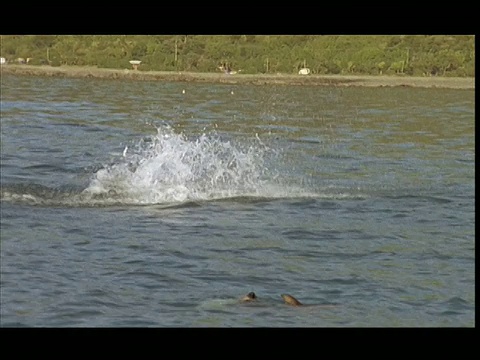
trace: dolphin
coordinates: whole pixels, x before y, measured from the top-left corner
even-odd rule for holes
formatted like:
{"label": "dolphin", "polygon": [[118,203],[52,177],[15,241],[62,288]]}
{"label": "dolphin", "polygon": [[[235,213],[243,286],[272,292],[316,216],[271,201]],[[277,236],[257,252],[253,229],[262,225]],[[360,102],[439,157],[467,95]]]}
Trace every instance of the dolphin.
{"label": "dolphin", "polygon": [[248,302],[256,300],[257,298],[256,294],[254,292],[250,292],[240,299],[241,302]]}
{"label": "dolphin", "polygon": [[288,294],[281,294],[281,296],[285,303],[286,304],[293,306],[302,306],[303,304],[294,297]]}

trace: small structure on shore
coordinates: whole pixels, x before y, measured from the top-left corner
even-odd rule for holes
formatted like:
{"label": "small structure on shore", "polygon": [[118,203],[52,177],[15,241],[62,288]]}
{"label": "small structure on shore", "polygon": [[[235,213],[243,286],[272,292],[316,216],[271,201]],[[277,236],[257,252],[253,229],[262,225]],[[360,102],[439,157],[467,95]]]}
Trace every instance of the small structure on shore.
{"label": "small structure on shore", "polygon": [[242,71],[240,70],[236,71],[232,69],[228,63],[222,63],[219,67],[218,65],[218,69],[226,74],[231,75],[236,74]]}
{"label": "small structure on shore", "polygon": [[299,70],[298,74],[301,75],[309,75],[311,72],[309,68],[303,68]]}
{"label": "small structure on shore", "polygon": [[141,61],[137,60],[133,60],[129,61],[130,63],[131,65],[132,63],[133,70],[138,70],[138,67],[141,63]]}
{"label": "small structure on shore", "polygon": [[227,65],[229,64],[225,62],[223,63],[219,66],[218,67],[219,70],[227,74],[231,72],[231,69],[229,65]]}
{"label": "small structure on shore", "polygon": [[31,57],[27,58],[18,58],[14,60],[19,64],[27,64],[34,58],[30,58]]}

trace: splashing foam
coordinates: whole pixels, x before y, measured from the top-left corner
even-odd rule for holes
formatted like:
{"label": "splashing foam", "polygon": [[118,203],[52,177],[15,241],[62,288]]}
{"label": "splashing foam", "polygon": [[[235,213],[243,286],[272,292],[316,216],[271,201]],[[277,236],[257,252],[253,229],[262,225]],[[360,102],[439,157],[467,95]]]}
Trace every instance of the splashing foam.
{"label": "splashing foam", "polygon": [[130,148],[126,147],[119,159],[112,165],[108,165],[94,173],[87,188],[51,188],[35,184],[24,184],[1,186],[1,200],[44,206],[94,206],[137,205],[164,205],[168,206],[191,202],[238,198],[258,198],[262,199],[301,198],[353,199],[366,197],[363,191],[335,186],[320,187],[304,182],[305,178],[294,172],[293,180],[289,177],[291,170],[283,161],[282,153],[266,145],[258,136],[248,139],[227,140],[214,132],[193,138],[180,133],[176,133],[169,127],[159,127],[155,135],[143,139]]}
{"label": "splashing foam", "polygon": [[215,133],[202,135],[194,139],[189,139],[183,134],[177,134],[170,128],[157,128],[157,135],[141,140],[132,150],[126,147],[120,162],[102,169],[95,173],[90,185],[83,191],[83,195],[90,195],[94,198],[103,197],[120,200],[124,203],[141,204],[157,204],[220,199],[244,196],[272,196],[272,192],[277,193],[282,188],[271,182],[277,175],[265,166],[266,153],[275,153],[258,138],[245,143],[234,143],[229,140],[223,140]]}

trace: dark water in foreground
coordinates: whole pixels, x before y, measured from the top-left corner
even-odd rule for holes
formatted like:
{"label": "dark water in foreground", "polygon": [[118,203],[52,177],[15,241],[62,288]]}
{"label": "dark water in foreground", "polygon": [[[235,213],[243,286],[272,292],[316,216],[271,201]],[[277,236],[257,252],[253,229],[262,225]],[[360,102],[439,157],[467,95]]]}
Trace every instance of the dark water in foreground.
{"label": "dark water in foreground", "polygon": [[[150,326],[159,327],[316,326],[475,326],[474,170],[474,91],[437,89],[253,86],[16,77],[4,75],[1,88],[1,326]],[[290,307],[282,303],[281,293],[290,293],[306,304],[335,306]],[[256,304],[240,304],[236,300],[251,290],[260,298]]]}

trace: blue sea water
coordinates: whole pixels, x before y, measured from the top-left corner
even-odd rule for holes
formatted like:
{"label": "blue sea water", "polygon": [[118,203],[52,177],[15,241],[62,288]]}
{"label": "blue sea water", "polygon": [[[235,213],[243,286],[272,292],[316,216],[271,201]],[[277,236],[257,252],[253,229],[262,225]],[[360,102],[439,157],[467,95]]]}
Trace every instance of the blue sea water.
{"label": "blue sea water", "polygon": [[[349,327],[475,327],[475,182],[474,91],[412,88],[354,88],[147,82],[112,80],[30,77],[1,75],[1,327]],[[292,294],[307,306],[292,307],[282,303],[282,293]],[[240,303],[239,299],[252,290],[259,298],[253,303]]]}

